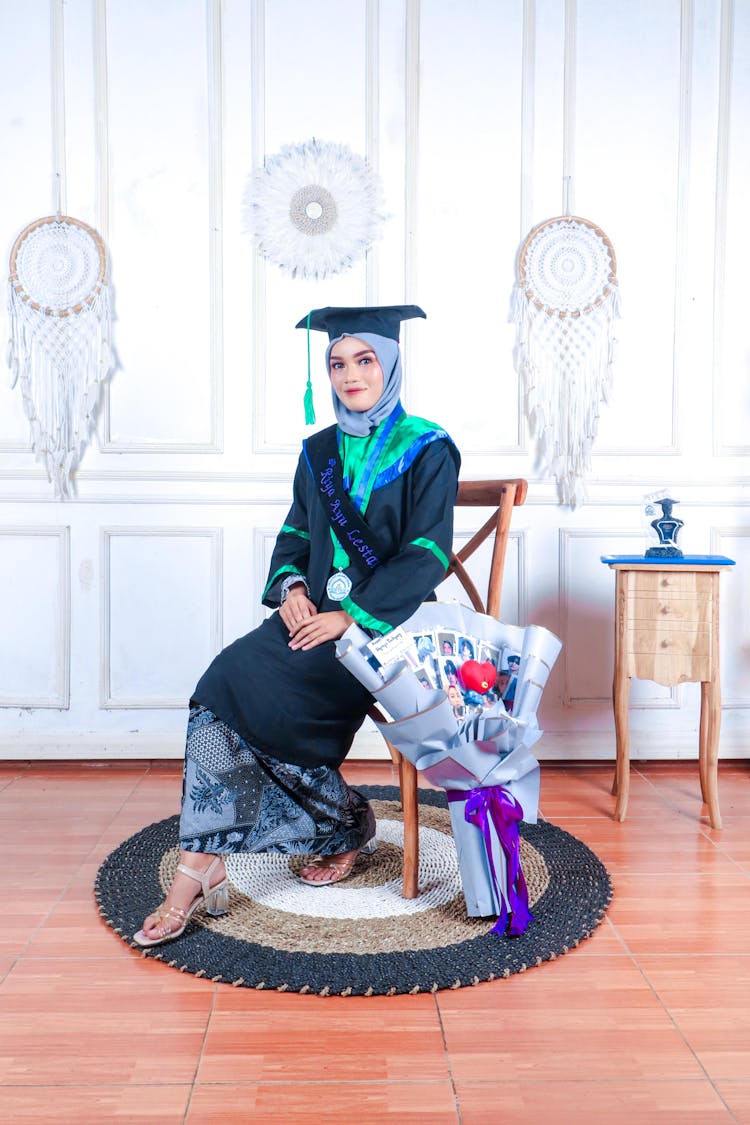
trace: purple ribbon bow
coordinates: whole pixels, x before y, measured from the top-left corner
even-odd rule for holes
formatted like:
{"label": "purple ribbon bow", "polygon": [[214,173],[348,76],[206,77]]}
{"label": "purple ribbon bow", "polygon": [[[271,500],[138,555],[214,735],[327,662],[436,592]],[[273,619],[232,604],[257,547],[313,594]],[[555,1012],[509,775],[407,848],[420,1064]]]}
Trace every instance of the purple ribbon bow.
{"label": "purple ribbon bow", "polygon": [[[518,825],[523,816],[523,808],[508,790],[499,785],[478,788],[468,791],[447,790],[448,802],[466,801],[465,820],[480,829],[482,833],[494,888],[501,910],[492,932],[502,936],[507,932],[509,936],[518,936],[524,932],[533,917],[528,908],[528,892],[520,861],[520,843]],[[493,859],[492,836],[493,826],[505,857],[506,868],[507,902],[499,882]]]}

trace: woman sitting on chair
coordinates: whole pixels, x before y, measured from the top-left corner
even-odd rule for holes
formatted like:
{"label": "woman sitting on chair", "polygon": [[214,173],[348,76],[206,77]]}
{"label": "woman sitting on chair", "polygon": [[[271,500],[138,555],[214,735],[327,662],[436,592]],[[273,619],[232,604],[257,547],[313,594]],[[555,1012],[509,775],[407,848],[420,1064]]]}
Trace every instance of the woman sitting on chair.
{"label": "woman sitting on chair", "polygon": [[226,912],[229,898],[223,856],[237,851],[315,855],[299,876],[311,886],[331,885],[349,876],[359,851],[370,849],[375,832],[374,813],[363,796],[344,782],[339,770],[373,699],[335,658],[335,642],[354,621],[374,635],[384,634],[407,619],[443,579],[449,561],[460,455],[445,430],[404,412],[399,399],[402,374],[398,340],[401,320],[425,315],[416,305],[375,308],[328,308],[314,311],[296,326],[328,332],[327,364],[337,423],[305,440],[294,479],[293,502],[274,549],[262,604],[279,609],[257,628],[222,650],[199,681],[190,703],[180,824],[180,864],[164,903],[148,917],[134,939],[141,946],[154,946],[178,937],[200,905],[213,915]]}

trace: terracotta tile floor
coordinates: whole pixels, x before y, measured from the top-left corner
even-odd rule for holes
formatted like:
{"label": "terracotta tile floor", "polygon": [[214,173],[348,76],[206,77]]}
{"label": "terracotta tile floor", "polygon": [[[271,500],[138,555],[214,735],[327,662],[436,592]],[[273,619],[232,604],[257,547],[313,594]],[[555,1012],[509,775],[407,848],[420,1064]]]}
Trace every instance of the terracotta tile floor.
{"label": "terracotta tile floor", "polygon": [[[207,982],[140,957],[113,936],[97,915],[91,888],[98,865],[113,847],[144,824],[174,813],[179,790],[178,763],[70,764],[0,764],[0,837],[7,851],[0,878],[4,914],[0,928],[0,1120],[4,1122],[244,1122],[375,1122],[384,1119],[472,1123],[750,1123],[750,763],[720,763],[720,790],[725,829],[711,830],[699,799],[696,762],[635,763],[627,822],[613,823],[610,766],[542,764],[542,814],[592,846],[611,871],[616,892],[607,919],[590,940],[565,957],[504,981],[430,995],[339,999],[260,993]],[[390,764],[351,763],[345,772],[356,783],[395,783]]]}

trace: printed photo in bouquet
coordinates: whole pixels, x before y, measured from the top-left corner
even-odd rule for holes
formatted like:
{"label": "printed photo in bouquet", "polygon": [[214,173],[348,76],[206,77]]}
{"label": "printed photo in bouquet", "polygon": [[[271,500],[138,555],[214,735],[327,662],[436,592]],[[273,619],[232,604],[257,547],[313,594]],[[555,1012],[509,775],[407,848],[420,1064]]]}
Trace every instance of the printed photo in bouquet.
{"label": "printed photo in bouquet", "polygon": [[500,666],[500,649],[494,645],[481,641],[479,645],[479,650],[478,659],[481,663],[492,662],[497,670]]}
{"label": "printed photo in bouquet", "polygon": [[450,657],[442,661],[442,686],[446,688],[450,687],[454,687],[458,685],[458,673],[457,664],[455,660]]}
{"label": "printed photo in bouquet", "polygon": [[414,642],[418,666],[423,672],[429,685],[433,689],[442,686],[439,663],[437,657],[437,647],[434,635],[429,633],[415,635]]}
{"label": "printed photo in bouquet", "polygon": [[449,700],[452,706],[453,712],[456,718],[461,718],[465,717],[466,712],[462,693],[457,684],[450,685],[445,689]]}
{"label": "printed photo in bouquet", "polygon": [[512,713],[520,663],[520,654],[511,652],[504,655],[503,665],[498,675],[497,682],[497,689],[508,713]]}
{"label": "printed photo in bouquet", "polygon": [[415,676],[426,690],[435,690],[435,683],[434,685],[424,668],[421,666],[415,669],[414,674]]}
{"label": "printed photo in bouquet", "polygon": [[474,641],[466,637],[463,636],[459,638],[458,645],[458,654],[461,661],[474,660],[475,656]]}
{"label": "printed photo in bouquet", "polygon": [[438,631],[437,635],[439,650],[440,654],[445,657],[454,658],[457,653],[457,637],[454,631]]}

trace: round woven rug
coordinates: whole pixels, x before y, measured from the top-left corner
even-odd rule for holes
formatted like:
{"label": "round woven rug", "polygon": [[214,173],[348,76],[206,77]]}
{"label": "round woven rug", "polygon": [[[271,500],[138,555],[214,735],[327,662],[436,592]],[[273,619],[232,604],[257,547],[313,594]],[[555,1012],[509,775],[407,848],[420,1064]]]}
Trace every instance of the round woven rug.
{"label": "round woven rug", "polygon": [[[445,794],[420,788],[420,836],[419,897],[413,901],[401,898],[403,824],[397,787],[358,786],[373,805],[377,821],[378,850],[371,856],[359,856],[352,876],[336,886],[314,888],[295,877],[306,857],[262,854],[226,856],[231,911],[218,919],[198,910],[181,938],[142,953],[177,969],[238,986],[325,995],[393,995],[462,987],[515,974],[564,954],[588,937],[602,920],[612,892],[609,875],[598,857],[576,838],[548,822],[521,825],[521,858],[534,919],[522,936],[501,938],[490,932],[495,918],[467,918]],[[102,918],[130,945],[145,916],[163,899],[178,861],[178,819],[177,815],[142,829],[112,852],[99,869],[95,890]]]}

